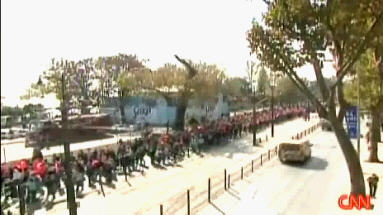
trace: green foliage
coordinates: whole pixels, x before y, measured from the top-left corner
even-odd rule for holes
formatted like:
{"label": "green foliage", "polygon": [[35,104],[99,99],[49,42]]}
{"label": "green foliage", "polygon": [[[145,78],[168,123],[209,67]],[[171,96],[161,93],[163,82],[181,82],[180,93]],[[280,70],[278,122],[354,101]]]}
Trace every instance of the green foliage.
{"label": "green foliage", "polygon": [[8,116],[6,117],[7,119],[5,124],[2,117],[1,126],[3,128],[9,128],[16,125],[17,123],[17,121],[16,121],[18,118],[23,116],[23,109],[18,107],[15,107],[3,106],[1,110],[1,116],[3,117]]}
{"label": "green foliage", "polygon": [[33,119],[36,119],[38,115],[38,113],[43,111],[44,109],[44,108],[42,104],[27,104],[22,108],[22,112],[24,116],[29,116],[27,119],[26,117],[26,121],[29,121]]}
{"label": "green foliage", "polygon": [[209,65],[205,63],[200,63],[191,65],[198,71],[191,79],[186,70],[182,68],[180,68],[173,64],[166,64],[154,71],[146,70],[148,69],[139,72],[125,73],[119,77],[118,82],[120,87],[128,90],[133,93],[140,94],[146,91],[149,91],[153,93],[168,94],[178,94],[184,92],[192,93],[199,98],[210,98],[217,95],[222,89],[225,78],[224,72],[215,65]]}
{"label": "green foliage", "polygon": [[283,77],[278,81],[278,85],[275,89],[276,93],[276,100],[284,104],[295,104],[299,102],[305,101],[305,97],[302,93],[293,83],[289,78],[285,77]]}
{"label": "green foliage", "polygon": [[160,90],[165,91],[163,92],[174,90],[183,89],[187,82],[187,75],[185,70],[176,66],[177,65],[167,63],[163,65],[163,66],[152,72],[153,87]]}
{"label": "green foliage", "polygon": [[[148,72],[142,61],[135,55],[119,54],[115,56],[104,57],[100,57],[96,60],[95,67],[98,69],[99,86],[103,94],[102,97],[112,97],[117,91],[121,97],[127,96],[135,90],[140,84],[145,83],[145,79],[142,79],[147,76],[139,73]],[[137,83],[134,82],[137,81]]]}
{"label": "green foliage", "polygon": [[266,91],[269,87],[269,78],[267,74],[266,69],[263,67],[262,67],[259,72],[257,83],[257,88],[256,90],[259,95],[266,95]]}
{"label": "green foliage", "polygon": [[23,114],[23,110],[21,108],[17,107],[3,106],[1,111],[1,115],[8,116],[21,116]]}
{"label": "green foliage", "polygon": [[[335,107],[335,97],[337,88],[338,100],[341,105],[340,114],[345,109],[342,92],[342,81],[345,75],[350,73],[353,65],[368,48],[376,45],[376,38],[380,36],[379,32],[382,25],[383,11],[383,0],[345,1],[341,0],[323,1],[287,0],[268,1],[268,11],[264,16],[264,25],[255,22],[248,34],[248,39],[252,52],[257,54],[259,60],[272,71],[283,71],[293,82],[319,109],[322,117],[327,117],[326,107],[321,105],[320,100],[324,101],[333,108]],[[317,98],[310,92],[306,83],[296,74],[296,69],[306,64],[312,64],[321,93],[322,99]],[[325,59],[324,51],[330,51],[332,55],[335,69],[337,74],[337,81],[328,88],[323,77],[322,70]],[[343,118],[342,113],[338,118]]]}
{"label": "green foliage", "polygon": [[226,95],[233,97],[239,97],[248,96],[247,86],[248,84],[246,79],[237,77],[233,77],[235,78],[229,78],[224,82],[223,89],[223,93]]}
{"label": "green foliage", "polygon": [[[131,55],[119,54],[115,56],[105,57],[100,57],[95,60],[91,58],[77,61],[69,61],[61,59],[59,62],[52,58],[51,67],[41,75],[38,83],[32,83],[26,95],[22,96],[22,99],[29,99],[33,97],[42,97],[51,93],[55,94],[57,99],[62,103],[65,99],[66,103],[65,105],[66,109],[73,108],[81,108],[82,112],[88,112],[87,106],[100,105],[103,98],[113,96],[118,92],[125,92],[121,95],[127,96],[132,84],[121,77],[128,76],[132,73],[136,73],[145,68],[142,61],[138,60],[137,56]],[[135,78],[140,77],[136,74]],[[63,91],[65,98],[63,97]]]}
{"label": "green foliage", "polygon": [[361,104],[363,108],[371,109],[378,106],[379,101],[382,100],[381,87],[381,80],[378,73],[378,69],[376,60],[375,55],[370,49],[367,53],[363,54],[359,61],[355,65],[356,76],[350,81],[346,84],[344,89],[345,95],[346,100],[354,105],[358,105],[358,85],[359,85]]}
{"label": "green foliage", "polygon": [[200,63],[198,64],[194,64],[193,66],[198,72],[196,76],[194,76],[190,83],[189,87],[195,92],[195,97],[203,99],[215,98],[218,94],[220,92],[222,92],[223,84],[226,78],[224,72],[215,65],[209,65],[205,63]]}
{"label": "green foliage", "polygon": [[[316,98],[319,98],[321,95],[320,89],[317,81],[313,80],[315,81],[308,81],[308,88],[313,94]],[[335,78],[324,78],[325,85],[328,87],[331,87],[335,82]]]}

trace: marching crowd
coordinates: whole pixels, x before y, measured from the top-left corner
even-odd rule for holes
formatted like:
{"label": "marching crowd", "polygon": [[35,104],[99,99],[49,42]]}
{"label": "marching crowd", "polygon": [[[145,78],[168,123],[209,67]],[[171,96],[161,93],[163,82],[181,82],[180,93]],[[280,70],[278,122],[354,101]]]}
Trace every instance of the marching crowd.
{"label": "marching crowd", "polygon": [[[270,123],[272,116],[271,111],[265,110],[256,113],[255,117],[250,113],[239,114],[200,125],[191,125],[187,130],[180,132],[158,134],[145,130],[140,138],[130,141],[119,140],[117,144],[101,149],[88,149],[72,153],[70,162],[72,174],[72,181],[75,187],[76,196],[80,198],[86,179],[89,187],[93,189],[98,185],[103,190],[102,185],[113,187],[119,173],[125,175],[125,179],[135,171],[142,172],[149,167],[144,158],[149,156],[152,166],[159,166],[177,163],[189,153],[189,149],[197,154],[201,153],[201,146],[218,145],[226,142],[230,139],[241,137],[243,133],[252,131],[252,125],[260,129]],[[27,204],[39,202],[44,203],[53,202],[58,194],[63,195],[65,191],[64,186],[67,175],[64,170],[64,158],[62,154],[44,158],[40,150],[35,150],[30,160],[24,159],[11,164],[2,164],[1,169],[2,205],[17,201],[19,195],[23,196]],[[274,119],[276,123],[288,119],[295,117],[307,116],[307,110],[302,107],[293,107],[285,108],[279,107],[274,110]]]}

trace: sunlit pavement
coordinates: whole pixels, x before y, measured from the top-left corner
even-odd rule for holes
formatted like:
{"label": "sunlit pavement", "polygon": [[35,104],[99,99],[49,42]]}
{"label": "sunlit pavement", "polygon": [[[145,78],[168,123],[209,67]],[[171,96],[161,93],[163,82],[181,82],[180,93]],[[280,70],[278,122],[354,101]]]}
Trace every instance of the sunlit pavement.
{"label": "sunlit pavement", "polygon": [[[372,199],[372,204],[376,204],[374,210],[369,211],[356,209],[348,211],[342,210],[338,207],[338,199],[340,195],[349,193],[350,186],[348,170],[342,153],[338,145],[334,133],[330,132],[322,132],[311,136],[310,141],[314,144],[312,148],[312,157],[308,162],[303,165],[295,164],[282,164],[276,159],[266,167],[259,170],[245,181],[236,184],[233,187],[240,199],[234,199],[229,195],[225,195],[213,202],[214,207],[209,206],[199,213],[209,215],[219,214],[240,215],[252,214],[273,215],[295,215],[299,214],[322,215],[375,214],[383,214],[383,191],[382,186],[383,168],[383,164],[373,163],[374,164],[363,162],[367,155],[367,148],[364,140],[361,141],[361,147],[362,167],[366,178],[374,172],[380,176],[380,182],[378,186],[377,199]],[[382,149],[378,155],[383,158]],[[379,146],[381,149],[383,145],[381,142]],[[366,189],[368,192],[368,186],[366,183]]]}
{"label": "sunlit pavement", "polygon": [[[154,210],[156,215],[159,211],[159,205],[177,194],[185,192],[188,188],[195,184],[203,183],[205,185],[208,177],[212,175],[223,173],[225,167],[230,171],[231,168],[238,167],[240,163],[254,157],[278,139],[289,139],[293,134],[309,127],[319,121],[313,119],[309,123],[301,119],[297,119],[280,125],[275,125],[276,138],[257,147],[252,147],[251,135],[247,136],[244,140],[238,140],[230,144],[216,148],[202,158],[194,154],[181,163],[179,167],[169,167],[165,170],[150,168],[145,175],[135,174],[135,177],[129,178],[130,186],[124,181],[123,177],[119,177],[119,181],[116,184],[117,189],[105,188],[106,198],[94,191],[90,192],[87,189],[85,198],[76,200],[80,202],[79,214],[90,214],[94,215],[99,214],[151,214]],[[38,213],[49,214],[68,214],[65,197],[63,201],[54,205],[53,209],[46,211],[43,209]],[[259,134],[258,137],[265,138],[266,134],[270,134],[270,130],[268,129]]]}

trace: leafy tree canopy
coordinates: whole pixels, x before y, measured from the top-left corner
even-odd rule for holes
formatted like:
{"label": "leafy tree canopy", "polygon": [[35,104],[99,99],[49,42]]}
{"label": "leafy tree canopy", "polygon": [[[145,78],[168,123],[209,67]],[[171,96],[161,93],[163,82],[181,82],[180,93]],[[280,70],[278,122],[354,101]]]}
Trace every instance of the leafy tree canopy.
{"label": "leafy tree canopy", "polygon": [[379,102],[383,100],[382,96],[381,87],[381,81],[379,76],[375,53],[370,50],[367,53],[363,54],[359,61],[355,64],[356,76],[345,85],[345,96],[346,100],[355,105],[359,104],[358,103],[358,88],[359,86],[361,103],[362,107],[369,109],[378,106]]}

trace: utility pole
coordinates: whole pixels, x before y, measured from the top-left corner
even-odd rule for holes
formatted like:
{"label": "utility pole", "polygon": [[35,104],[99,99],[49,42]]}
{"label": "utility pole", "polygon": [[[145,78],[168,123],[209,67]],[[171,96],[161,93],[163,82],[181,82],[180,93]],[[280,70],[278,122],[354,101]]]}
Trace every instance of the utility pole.
{"label": "utility pole", "polygon": [[271,100],[271,111],[272,115],[271,124],[271,137],[274,137],[274,86],[275,78],[273,75],[273,79],[272,81],[273,83],[271,87],[272,92],[271,90],[272,95]]}
{"label": "utility pole", "polygon": [[256,96],[256,92],[254,91],[256,91],[255,86],[253,88],[253,79],[255,78],[253,74],[253,63],[251,60],[251,67],[252,81],[253,97],[253,124],[254,122],[253,129],[253,146],[256,146],[256,131],[257,127],[256,122],[256,104],[255,100]]}

